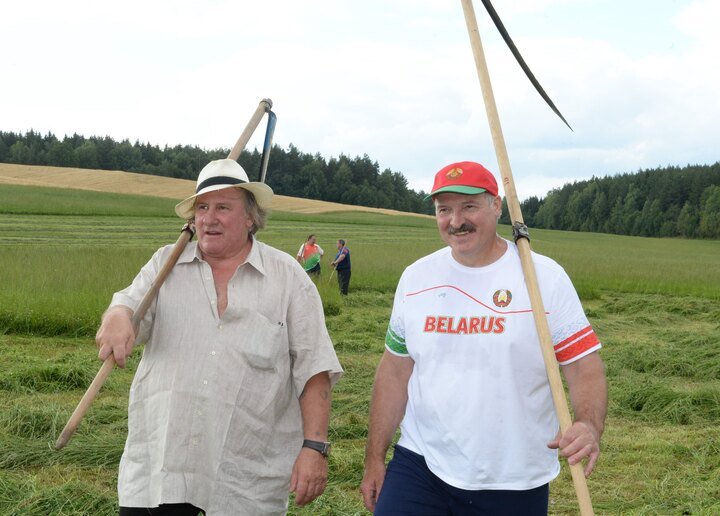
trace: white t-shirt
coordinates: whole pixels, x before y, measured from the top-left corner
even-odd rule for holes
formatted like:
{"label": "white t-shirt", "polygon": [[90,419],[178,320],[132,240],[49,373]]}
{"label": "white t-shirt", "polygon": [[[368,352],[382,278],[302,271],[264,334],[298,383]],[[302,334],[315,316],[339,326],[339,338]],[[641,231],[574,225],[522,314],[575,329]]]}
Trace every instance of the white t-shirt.
{"label": "white t-shirt", "polygon": [[[405,269],[398,285],[386,340],[386,349],[393,354],[411,357],[415,363],[408,385],[408,401],[398,444],[424,456],[430,470],[448,484],[467,490],[493,489],[526,490],[545,484],[560,473],[557,452],[546,447],[559,429],[519,256],[515,244],[508,242],[507,250],[501,258],[488,266],[473,268],[464,266],[453,260],[449,246],[421,259]],[[587,319],[569,277],[557,263],[546,257],[532,253],[558,361],[562,364],[570,363],[600,348],[600,344]]]}

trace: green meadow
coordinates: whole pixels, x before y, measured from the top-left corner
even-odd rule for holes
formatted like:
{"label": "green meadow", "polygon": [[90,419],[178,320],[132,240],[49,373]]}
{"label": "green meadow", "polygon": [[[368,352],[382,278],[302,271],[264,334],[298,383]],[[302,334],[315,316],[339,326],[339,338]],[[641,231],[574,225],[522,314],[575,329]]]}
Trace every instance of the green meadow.
{"label": "green meadow", "polygon": [[[176,241],[183,222],[173,215],[174,201],[158,198],[0,185],[0,453],[0,515],[116,515],[117,469],[126,433],[127,392],[141,351],[136,350],[127,369],[114,371],[66,449],[54,451],[54,441],[99,368],[93,336],[112,293],[126,286],[158,247]],[[600,461],[588,483],[596,514],[720,515],[720,241],[663,240],[584,233],[532,230],[532,248],[555,259],[565,267],[577,287],[589,318],[601,339],[610,388],[609,414]],[[340,298],[326,258],[317,285],[323,300],[328,328],[346,373],[334,390],[330,434],[334,446],[330,461],[330,485],[323,496],[305,508],[290,505],[290,515],[348,515],[365,513],[359,493],[370,394],[375,368],[381,355],[396,282],[404,268],[418,258],[443,246],[432,219],[354,212],[305,215],[275,211],[258,238],[294,256],[308,233],[315,233],[327,256],[333,253],[335,240],[345,238],[352,253],[353,272],[349,296]],[[550,514],[578,514],[570,473],[566,468],[551,485]],[[501,234],[509,237],[509,229],[501,226]]]}

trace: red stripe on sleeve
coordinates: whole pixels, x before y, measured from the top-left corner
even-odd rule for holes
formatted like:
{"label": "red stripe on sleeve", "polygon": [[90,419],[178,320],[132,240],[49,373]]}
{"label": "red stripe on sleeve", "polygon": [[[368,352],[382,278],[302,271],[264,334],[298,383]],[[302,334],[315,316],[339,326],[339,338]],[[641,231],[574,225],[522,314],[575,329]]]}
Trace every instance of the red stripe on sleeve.
{"label": "red stripe on sleeve", "polygon": [[[558,352],[556,352],[557,362],[562,363],[572,359],[573,358],[598,345],[599,341],[594,331],[590,330],[590,333]],[[564,343],[567,343],[569,339],[567,339],[560,344],[556,348],[560,346]]]}
{"label": "red stripe on sleeve", "polygon": [[562,341],[554,345],[555,352],[567,346],[573,342],[573,341],[578,340],[585,335],[593,331],[591,326],[587,326],[571,335]]}

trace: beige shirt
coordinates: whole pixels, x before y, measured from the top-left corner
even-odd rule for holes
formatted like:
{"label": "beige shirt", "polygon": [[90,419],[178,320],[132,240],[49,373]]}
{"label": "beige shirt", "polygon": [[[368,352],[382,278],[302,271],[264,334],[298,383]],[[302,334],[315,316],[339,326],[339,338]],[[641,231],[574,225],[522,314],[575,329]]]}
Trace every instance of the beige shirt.
{"label": "beige shirt", "polygon": [[[190,503],[206,510],[208,515],[284,514],[287,509],[290,474],[303,439],[301,414],[298,399],[307,380],[319,372],[328,371],[333,385],[343,373],[326,328],[321,300],[315,286],[295,258],[255,240],[249,255],[227,284],[228,306],[222,317],[218,317],[217,300],[211,267],[202,259],[196,243],[190,243],[182,253],[140,326],[137,342],[146,343],[130,392],[127,442],[120,464],[118,487],[120,506],[151,507],[164,503]],[[135,308],[171,252],[172,245],[159,249],[128,288],[115,294],[111,304]]]}

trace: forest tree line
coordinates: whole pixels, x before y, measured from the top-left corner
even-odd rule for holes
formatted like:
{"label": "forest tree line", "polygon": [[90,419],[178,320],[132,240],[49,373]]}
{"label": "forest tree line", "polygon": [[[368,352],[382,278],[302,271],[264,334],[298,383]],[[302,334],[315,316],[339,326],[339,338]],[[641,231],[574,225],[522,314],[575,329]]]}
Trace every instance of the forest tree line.
{"label": "forest tree line", "polygon": [[[523,218],[529,227],[549,229],[596,232],[649,237],[674,237],[720,239],[720,161],[712,165],[690,165],[683,167],[668,167],[610,176],[571,183],[549,192],[545,198],[530,197],[521,203]],[[503,222],[509,223],[505,214]]]}
{"label": "forest tree line", "polygon": [[[381,172],[378,163],[367,156],[352,158],[344,155],[327,160],[318,154],[303,153],[291,144],[287,150],[275,145],[271,150],[266,180],[276,194],[363,206],[429,214],[434,213],[431,203],[424,200],[425,193],[411,190],[403,174],[386,169]],[[222,148],[207,150],[194,146],[160,146],[126,140],[118,142],[109,137],[86,137],[75,134],[60,139],[51,133],[45,135],[32,131],[22,134],[0,131],[0,162],[23,164],[124,171],[195,180],[201,168],[211,160],[228,157],[230,149]],[[238,160],[246,171],[251,181],[259,179],[261,154],[258,150],[244,150]]]}
{"label": "forest tree line", "polygon": [[[651,237],[720,238],[720,162],[710,165],[694,165],[660,168],[570,183],[549,192],[545,198],[531,197],[521,203],[524,220],[529,227],[561,230],[584,231]],[[432,204],[424,200],[426,193],[411,190],[403,174],[386,169],[381,172],[377,162],[367,156],[350,158],[344,155],[330,159],[302,152],[291,144],[287,150],[276,145],[272,148],[266,180],[277,194],[347,204],[430,214],[434,212]],[[195,180],[199,171],[210,160],[227,157],[229,149],[204,150],[196,146],[160,146],[126,140],[118,142],[109,137],[85,137],[75,134],[59,139],[51,133],[45,135],[32,131],[22,134],[0,131],[0,162],[126,171]],[[259,178],[261,153],[254,151],[242,151],[239,161],[253,181]],[[507,208],[499,222],[510,223]]]}

